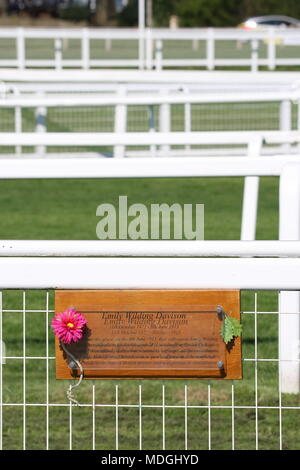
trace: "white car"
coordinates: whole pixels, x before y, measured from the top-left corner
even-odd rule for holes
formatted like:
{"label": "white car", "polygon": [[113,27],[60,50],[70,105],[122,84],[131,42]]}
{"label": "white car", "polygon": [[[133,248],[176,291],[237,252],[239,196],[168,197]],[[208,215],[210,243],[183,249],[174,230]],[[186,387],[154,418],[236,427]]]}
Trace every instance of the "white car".
{"label": "white car", "polygon": [[[290,17],[282,15],[266,15],[268,16],[253,17],[246,20],[242,23],[237,26],[244,30],[267,30],[271,28],[283,30],[292,28],[295,29],[299,28],[299,37],[291,38],[286,38],[283,40],[278,38],[273,40],[275,44],[294,45],[300,45],[300,20]],[[269,40],[267,39],[262,42],[268,44]],[[247,41],[239,41],[240,45],[244,42],[249,42]]]}
{"label": "white car", "polygon": [[247,30],[259,29],[278,28],[300,28],[300,20],[286,16],[280,15],[266,15],[268,16],[253,17],[248,19],[239,25],[240,28]]}

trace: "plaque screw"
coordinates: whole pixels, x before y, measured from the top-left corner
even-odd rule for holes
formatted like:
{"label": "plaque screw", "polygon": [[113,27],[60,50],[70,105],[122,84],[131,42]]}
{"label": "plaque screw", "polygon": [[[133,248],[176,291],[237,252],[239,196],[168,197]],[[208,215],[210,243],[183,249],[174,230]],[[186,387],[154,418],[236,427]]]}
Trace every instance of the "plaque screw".
{"label": "plaque screw", "polygon": [[223,361],[219,361],[218,360],[217,365],[219,369],[223,369],[224,368],[224,364]]}
{"label": "plaque screw", "polygon": [[220,320],[224,320],[224,319],[226,315],[222,306],[217,306],[216,309],[216,311],[218,315]]}
{"label": "plaque screw", "polygon": [[68,365],[71,369],[76,369],[77,367],[77,365],[75,361],[73,360],[71,360]]}

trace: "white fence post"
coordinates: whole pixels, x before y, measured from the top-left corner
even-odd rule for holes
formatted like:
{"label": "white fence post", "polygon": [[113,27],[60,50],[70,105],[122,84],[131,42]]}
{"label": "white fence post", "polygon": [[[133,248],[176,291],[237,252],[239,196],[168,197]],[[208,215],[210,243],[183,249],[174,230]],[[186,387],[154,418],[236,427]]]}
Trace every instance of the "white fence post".
{"label": "white fence post", "polygon": [[90,47],[89,32],[88,28],[83,28],[82,33],[81,47],[82,63],[82,68],[86,70],[90,69],[89,68],[90,54]]}
{"label": "white fence post", "polygon": [[213,70],[215,66],[214,62],[215,54],[215,48],[214,29],[212,28],[208,28],[207,33],[208,34],[206,44],[206,51],[207,65],[207,69],[209,70]]}
{"label": "white fence post", "polygon": [[106,52],[110,52],[112,49],[112,42],[111,38],[105,38],[105,42],[104,40],[105,46],[105,50]]}
{"label": "white fence post", "polygon": [[192,49],[195,51],[199,49],[199,40],[198,38],[194,38],[192,41]]}
{"label": "white fence post", "polygon": [[[14,115],[15,121],[14,120],[15,127],[15,132],[18,133],[22,132],[22,110],[21,106],[16,106],[15,109],[15,117]],[[22,147],[20,146],[16,146],[15,149],[16,155],[21,155],[22,151]],[[20,94],[19,90],[15,88],[14,87],[13,92],[14,96],[18,97]]]}
{"label": "white fence post", "polygon": [[[192,107],[190,102],[188,102],[184,104],[184,131],[187,132],[191,132],[192,130]],[[189,90],[186,86],[182,88],[183,94],[184,92],[187,96],[189,94]],[[190,150],[191,148],[191,146],[190,145],[186,145],[185,148],[186,150]]]}
{"label": "white fence post", "polygon": [[[245,178],[244,182],[243,205],[242,212],[241,235],[241,240],[247,241],[255,240],[256,234],[256,229],[257,209],[258,203],[259,181],[259,176],[249,176]],[[250,141],[248,147],[248,155],[246,158],[258,157],[260,154],[262,143],[262,136],[257,136]]]}
{"label": "white fence post", "polygon": [[270,70],[274,70],[276,66],[276,46],[274,36],[274,28],[271,28],[268,33],[268,45],[267,49],[268,53],[268,69]]}
{"label": "white fence post", "polygon": [[258,70],[258,48],[259,44],[257,39],[251,41],[251,71],[253,72],[257,72]]}
{"label": "white fence post", "polygon": [[[171,131],[171,113],[170,104],[168,103],[164,103],[160,105],[159,110],[159,128],[160,132],[166,132],[166,133]],[[170,146],[168,145],[161,145],[160,147],[161,151],[166,152],[170,151]]]}
{"label": "white fence post", "polygon": [[148,28],[146,30],[145,45],[146,43],[146,69],[148,70],[152,70],[153,66],[153,42],[151,30],[152,29]]}
{"label": "white fence post", "polygon": [[158,39],[155,43],[155,67],[157,71],[161,71],[162,69],[162,50],[163,44],[162,40]]}
{"label": "white fence post", "polygon": [[[127,108],[126,104],[120,104],[120,103],[115,106],[115,125],[114,130],[116,134],[116,141],[118,141],[118,133],[126,133],[127,121]],[[125,155],[125,145],[115,145],[114,147],[113,154],[114,158],[123,158]],[[126,93],[126,89],[125,85],[121,85],[118,89],[118,96],[124,96]]]}
{"label": "white fence post", "polygon": [[[35,131],[38,133],[42,133],[46,132],[46,120],[47,108],[43,106],[39,106],[36,110],[35,112],[36,126]],[[35,150],[38,155],[40,156],[44,156],[46,152],[46,147],[41,145],[37,146]],[[44,93],[39,91],[38,96],[43,98],[44,94]]]}
{"label": "white fence post", "polygon": [[145,0],[138,0],[138,17],[139,39],[139,45],[138,43],[139,51],[139,69],[144,69],[145,63],[144,64],[145,58]]}
{"label": "white fence post", "polygon": [[[290,131],[292,126],[292,110],[291,101],[289,100],[283,100],[280,104],[280,130],[283,131]],[[285,143],[281,145],[281,150],[285,153],[289,153],[290,151],[290,145],[289,143]]]}
{"label": "white fence post", "polygon": [[55,69],[57,70],[61,70],[62,68],[62,40],[59,38],[58,38],[56,39],[55,40],[54,46],[55,50],[55,58],[54,56],[55,64]]}
{"label": "white fence post", "polygon": [[24,29],[20,26],[17,30],[16,47],[17,45],[17,58],[18,68],[22,71],[25,67],[25,46]]}
{"label": "white fence post", "polygon": [[[299,361],[300,331],[300,291],[281,291],[280,295],[279,314],[279,356],[280,390],[284,393],[300,393],[300,365]],[[282,172],[280,180],[280,201],[279,240],[300,240],[300,165],[297,163],[290,163],[285,166]]]}
{"label": "white fence post", "polygon": [[[148,106],[149,122],[149,132],[155,133],[156,131],[155,124],[155,120],[154,107],[155,106],[152,105]],[[155,145],[151,145],[150,148],[150,153],[151,157],[155,157],[157,148]]]}

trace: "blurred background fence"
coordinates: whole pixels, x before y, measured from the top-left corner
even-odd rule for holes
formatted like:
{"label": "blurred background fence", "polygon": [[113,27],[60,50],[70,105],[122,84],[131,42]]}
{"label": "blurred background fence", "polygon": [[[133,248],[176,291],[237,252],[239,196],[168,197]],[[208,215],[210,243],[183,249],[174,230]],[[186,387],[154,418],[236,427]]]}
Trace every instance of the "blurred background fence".
{"label": "blurred background fence", "polygon": [[273,70],[282,67],[296,67],[300,65],[299,51],[300,47],[300,31],[296,29],[271,28],[264,30],[245,30],[234,28],[182,28],[173,30],[165,28],[94,28],[21,28],[3,27],[0,31],[0,67],[33,68],[80,68],[84,69],[97,68],[132,68],[152,70],[159,70],[169,68],[200,68],[210,70],[218,68],[240,68],[255,71],[259,68]]}

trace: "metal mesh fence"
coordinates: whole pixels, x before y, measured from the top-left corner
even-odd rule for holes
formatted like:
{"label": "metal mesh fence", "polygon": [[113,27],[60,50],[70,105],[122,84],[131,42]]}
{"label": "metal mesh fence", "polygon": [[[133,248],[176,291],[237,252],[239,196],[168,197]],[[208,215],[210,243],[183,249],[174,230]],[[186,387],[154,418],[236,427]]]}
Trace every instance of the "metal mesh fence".
{"label": "metal mesh fence", "polygon": [[5,344],[5,363],[1,364],[0,399],[1,420],[0,425],[1,447],[5,449],[193,449],[299,449],[299,424],[298,416],[300,409],[299,395],[281,394],[279,378],[278,341],[278,292],[242,292],[243,354],[243,379],[239,381],[195,380],[149,380],[141,381],[85,380],[75,393],[81,407],[70,405],[66,397],[67,381],[55,381],[54,338],[49,326],[53,313],[53,293],[42,291],[2,291],[1,296],[1,337]]}
{"label": "metal mesh fence", "polygon": [[[174,104],[170,106],[170,121],[169,125],[170,131],[232,131],[279,130],[281,126],[280,119],[280,102],[255,102],[253,103],[218,103],[185,105],[181,104]],[[76,106],[72,107],[50,107],[46,110],[45,119],[45,131],[52,132],[111,132],[115,131],[116,111],[116,106]],[[160,109],[159,105],[127,105],[125,131],[133,132],[161,131]],[[15,132],[16,128],[16,112],[20,113],[21,117],[19,127],[24,132],[34,132],[38,123],[37,110],[28,107],[21,110],[6,108],[1,108],[0,119],[0,132]],[[56,146],[47,150],[51,152],[69,152],[92,151],[109,154],[113,153],[111,148],[71,147],[65,148]],[[298,129],[297,105],[293,103],[291,113],[291,129]],[[0,153],[15,153],[15,148],[1,148]],[[32,152],[33,148],[23,148],[22,152]]]}
{"label": "metal mesh fence", "polygon": [[[237,103],[195,104],[191,105],[191,120],[190,125],[192,131],[261,130],[279,130],[280,126],[279,120],[280,116],[279,110],[280,104],[276,102],[272,103]],[[114,106],[103,106],[99,107],[91,106],[61,107],[48,108],[46,116],[46,127],[49,132],[110,132],[114,131],[115,111]],[[159,106],[131,105],[127,108],[127,132],[147,131],[153,124],[156,131],[160,129]],[[185,112],[184,105],[171,105],[171,131],[183,131],[185,123]],[[14,132],[15,113],[13,109],[7,108],[1,108],[0,119],[0,132]],[[35,108],[23,108],[22,113],[22,131],[34,131],[36,123]],[[292,129],[296,129],[297,119],[297,106],[293,105]]]}

